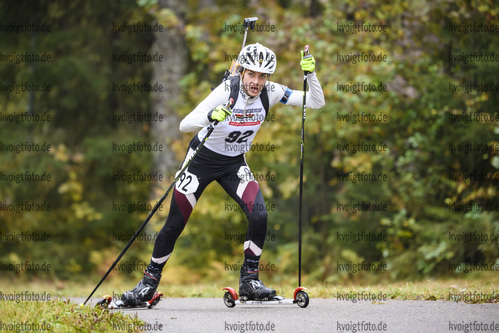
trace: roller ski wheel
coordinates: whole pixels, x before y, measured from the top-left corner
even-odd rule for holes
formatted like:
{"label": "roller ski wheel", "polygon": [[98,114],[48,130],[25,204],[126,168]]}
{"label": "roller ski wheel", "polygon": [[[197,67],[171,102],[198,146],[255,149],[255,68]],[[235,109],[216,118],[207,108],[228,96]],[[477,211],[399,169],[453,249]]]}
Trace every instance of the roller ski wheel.
{"label": "roller ski wheel", "polygon": [[111,296],[107,295],[103,296],[103,299],[99,301],[96,305],[96,307],[111,309],[131,309],[144,308],[151,309],[157,305],[161,299],[164,293],[159,292],[155,292],[151,300],[143,302],[135,306],[127,306],[121,299],[113,300]]}
{"label": "roller ski wheel", "polygon": [[96,305],[97,308],[108,308],[109,305],[112,301],[112,297],[108,295],[104,295],[102,300],[98,301]]}
{"label": "roller ski wheel", "polygon": [[295,293],[293,303],[295,303],[301,308],[305,308],[308,306],[309,302],[309,298],[308,294],[303,290],[306,288],[297,288],[295,291]]}
{"label": "roller ski wheel", "polygon": [[224,303],[227,307],[232,308],[236,306],[236,304],[288,304],[297,304],[301,308],[306,308],[309,303],[309,298],[308,294],[304,290],[307,288],[301,287],[297,288],[294,293],[294,300],[288,300],[281,296],[275,296],[270,299],[250,300],[245,297],[240,297],[234,288],[226,287],[222,289],[226,291],[223,297]]}
{"label": "roller ski wheel", "polygon": [[224,295],[224,303],[227,307],[232,308],[236,306],[235,301],[237,300],[237,296],[239,295],[235,294],[236,299],[230,291],[226,291]]}

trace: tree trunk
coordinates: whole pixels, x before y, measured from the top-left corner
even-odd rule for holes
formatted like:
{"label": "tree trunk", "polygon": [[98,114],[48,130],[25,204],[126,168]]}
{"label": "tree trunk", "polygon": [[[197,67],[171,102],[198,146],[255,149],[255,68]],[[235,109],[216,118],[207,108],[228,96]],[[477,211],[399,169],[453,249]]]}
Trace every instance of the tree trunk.
{"label": "tree trunk", "polygon": [[178,20],[178,25],[171,27],[163,27],[163,32],[155,32],[155,41],[152,46],[151,50],[151,54],[157,53],[163,56],[163,62],[153,62],[151,85],[162,85],[164,91],[152,93],[151,97],[152,105],[152,114],[157,114],[163,116],[162,121],[153,121],[151,124],[151,142],[156,143],[163,144],[164,150],[154,152],[154,161],[153,172],[158,172],[164,175],[164,180],[169,175],[175,172],[179,165],[171,146],[172,142],[180,136],[178,127],[180,120],[176,113],[176,108],[182,103],[181,92],[179,82],[185,73],[187,53],[187,47],[185,42],[184,19],[183,15],[184,1],[178,0],[163,0],[158,3],[161,9],[168,9],[174,12]]}

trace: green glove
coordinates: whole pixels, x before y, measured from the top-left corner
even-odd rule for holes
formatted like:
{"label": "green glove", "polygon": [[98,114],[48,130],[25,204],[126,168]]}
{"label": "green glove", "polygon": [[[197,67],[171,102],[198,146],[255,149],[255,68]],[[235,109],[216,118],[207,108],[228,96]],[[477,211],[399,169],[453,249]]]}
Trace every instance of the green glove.
{"label": "green glove", "polygon": [[311,55],[310,54],[304,57],[304,52],[305,51],[301,50],[301,55],[302,59],[300,63],[301,68],[303,71],[310,72],[314,72],[315,68],[315,60],[313,56]]}
{"label": "green glove", "polygon": [[222,122],[227,116],[231,115],[232,111],[228,109],[223,105],[219,105],[212,110],[208,113],[208,118],[210,122],[217,121]]}

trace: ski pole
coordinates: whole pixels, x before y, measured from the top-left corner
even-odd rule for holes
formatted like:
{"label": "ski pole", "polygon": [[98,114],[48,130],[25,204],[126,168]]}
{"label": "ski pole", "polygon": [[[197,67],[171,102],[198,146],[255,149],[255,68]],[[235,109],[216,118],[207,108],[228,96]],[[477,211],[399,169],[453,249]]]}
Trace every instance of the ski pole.
{"label": "ski pole", "polygon": [[[241,50],[244,48],[246,41],[248,29],[254,30],[255,26],[255,22],[259,19],[256,17],[251,17],[249,18],[245,18],[244,20],[243,27],[245,30],[242,46]],[[238,59],[233,59],[229,70],[228,68],[224,74],[223,81],[227,80],[230,76],[234,76],[236,71],[236,69],[238,66]],[[214,89],[213,87],[212,90]]]}
{"label": "ski pole", "polygon": [[[149,221],[169,194],[176,183],[182,174],[184,173],[212,133],[215,127],[218,123],[218,121],[214,121],[213,123],[209,125],[207,134],[206,135],[195,150],[192,156],[188,161],[181,169],[172,183],[157,203],[144,221],[114,262],[94,289],[91,293],[87,298],[83,304],[85,305],[99,287],[104,281],[117,264],[145,227]],[[233,100],[232,98],[226,103],[226,108],[232,108],[233,104]]]}
{"label": "ski pole", "polygon": [[250,18],[245,18],[244,20],[243,27],[245,28],[245,32],[241,49],[244,48],[246,40],[248,29],[249,28],[253,30],[254,30],[255,26],[255,22],[259,19],[256,17],[252,17]]}
{"label": "ski pole", "polygon": [[[298,287],[302,286],[301,285],[301,272],[302,250],[302,210],[303,188],[303,184],[304,152],[304,132],[306,113],[306,100],[307,80],[307,76],[308,72],[304,71],[303,93],[302,116],[301,139],[300,169],[299,202],[299,219],[298,242],[298,267],[299,265],[298,274]],[[310,57],[309,51],[309,47],[307,44],[304,49],[304,58]]]}

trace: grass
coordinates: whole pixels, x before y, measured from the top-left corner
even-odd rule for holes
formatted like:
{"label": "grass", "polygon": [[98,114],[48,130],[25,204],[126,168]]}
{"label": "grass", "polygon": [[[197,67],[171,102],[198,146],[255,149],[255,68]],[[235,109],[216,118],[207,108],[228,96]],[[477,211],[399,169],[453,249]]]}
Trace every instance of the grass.
{"label": "grass", "polygon": [[98,308],[87,306],[80,307],[78,304],[70,302],[69,300],[57,299],[45,302],[27,301],[14,302],[10,301],[4,301],[0,302],[0,313],[2,313],[2,319],[0,323],[0,330],[18,332],[23,331],[46,332],[107,332],[111,331],[140,332],[145,323],[136,317],[129,316],[119,312],[111,312]]}
{"label": "grass", "polygon": [[347,298],[354,302],[357,299],[368,299],[374,301],[386,300],[390,299],[399,300],[421,300],[434,301],[438,300],[471,303],[499,303],[499,284],[496,277],[492,281],[487,279],[479,280],[455,279],[433,281],[428,279],[420,282],[402,282],[369,286],[319,286],[315,291],[320,295],[330,295],[329,297],[341,299]]}
{"label": "grass", "polygon": [[[14,284],[10,281],[2,281],[2,290],[0,294],[0,312],[2,316],[0,323],[0,330],[15,331],[23,331],[84,332],[99,332],[116,331],[139,332],[145,323],[135,317],[119,312],[105,311],[90,305],[81,307],[77,304],[62,298],[87,297],[98,281],[76,282],[32,281]],[[362,301],[369,301],[375,304],[381,304],[386,300],[399,300],[454,301],[468,303],[499,303],[499,277],[496,273],[468,278],[429,280],[414,282],[401,282],[370,285],[349,284],[339,285],[319,284],[308,286],[307,291],[312,298],[336,298],[353,302]],[[206,283],[175,285],[166,282],[161,284],[160,290],[164,292],[166,297],[223,297],[222,283]],[[98,298],[105,294],[121,293],[132,288],[137,281],[109,278],[93,296]],[[280,294],[288,298],[292,296],[296,282],[290,283],[283,282],[270,285]],[[35,295],[46,302],[29,301],[29,295]],[[22,295],[18,300],[8,300],[9,295]],[[237,287],[232,281],[228,286]]]}
{"label": "grass", "polygon": [[[363,285],[358,283],[352,284],[316,284],[308,285],[306,277],[302,278],[311,297],[320,298],[337,298],[338,294],[365,292],[386,294],[388,299],[407,300],[440,300],[476,302],[469,300],[465,296],[471,293],[477,293],[483,295],[493,295],[487,299],[483,296],[481,302],[499,302],[499,274],[483,274],[482,275],[463,278],[444,279],[434,280],[428,279],[416,282],[389,282],[376,284],[368,283]],[[32,293],[45,297],[50,296],[52,300],[57,297],[82,297],[86,298],[98,282],[99,278],[93,280],[88,279],[80,282],[68,281],[40,281],[14,282],[7,280],[2,281],[2,290],[0,294],[0,300],[3,294],[10,294],[23,293],[28,290]],[[226,286],[237,288],[237,279],[227,282],[197,283],[173,284],[170,280],[163,279],[158,290],[163,292],[166,297],[221,297],[223,293],[222,288]],[[102,284],[93,297],[99,298],[103,295],[119,294],[134,287],[138,279],[114,278],[110,277]],[[295,281],[286,281],[282,282],[269,282],[268,285],[277,290],[278,294],[289,297],[297,286]]]}

